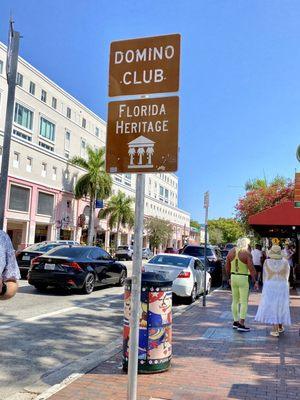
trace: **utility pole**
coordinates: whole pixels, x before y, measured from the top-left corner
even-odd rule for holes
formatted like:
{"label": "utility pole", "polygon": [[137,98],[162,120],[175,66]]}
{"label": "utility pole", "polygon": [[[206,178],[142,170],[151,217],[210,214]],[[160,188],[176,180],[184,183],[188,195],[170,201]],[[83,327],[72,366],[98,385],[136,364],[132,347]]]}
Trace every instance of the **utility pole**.
{"label": "utility pole", "polygon": [[14,31],[12,18],[9,25],[9,41],[7,51],[6,71],[7,75],[8,90],[5,125],[3,145],[1,170],[0,193],[0,229],[2,230],[4,226],[4,220],[6,197],[9,163],[11,139],[15,97],[15,92],[17,72],[19,45],[20,33],[15,31]]}
{"label": "utility pole", "polygon": [[203,302],[203,306],[206,306],[206,282],[207,262],[207,247],[208,219],[209,198],[209,193],[207,190],[204,195],[204,199],[205,217],[205,237],[204,256],[204,283]]}

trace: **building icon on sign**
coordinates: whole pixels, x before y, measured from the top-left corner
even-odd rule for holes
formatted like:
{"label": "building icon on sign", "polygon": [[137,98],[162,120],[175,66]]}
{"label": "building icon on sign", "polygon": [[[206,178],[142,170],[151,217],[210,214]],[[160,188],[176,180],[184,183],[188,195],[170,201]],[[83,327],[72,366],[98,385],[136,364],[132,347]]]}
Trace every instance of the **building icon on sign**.
{"label": "building icon on sign", "polygon": [[135,139],[128,143],[128,147],[129,163],[128,168],[152,168],[153,166],[152,160],[154,152],[154,146],[155,142],[143,136],[139,136],[139,137]]}

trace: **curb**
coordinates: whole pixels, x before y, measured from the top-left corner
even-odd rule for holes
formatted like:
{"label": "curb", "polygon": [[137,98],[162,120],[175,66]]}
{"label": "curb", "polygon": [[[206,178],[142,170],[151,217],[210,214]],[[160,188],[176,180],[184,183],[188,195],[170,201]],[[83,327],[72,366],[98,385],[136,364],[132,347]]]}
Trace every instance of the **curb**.
{"label": "curb", "polygon": [[[91,353],[86,356],[66,364],[54,371],[44,375],[38,380],[32,384],[26,387],[21,391],[6,399],[7,400],[46,400],[85,374],[91,371],[103,362],[113,357],[121,351],[122,351],[122,338],[120,338],[109,344],[105,350],[98,350]],[[199,306],[199,298],[198,301],[188,305],[184,305],[177,311],[173,315],[173,319],[188,311],[194,307]],[[217,288],[205,296],[208,298],[212,296],[214,292],[219,292],[221,288]]]}

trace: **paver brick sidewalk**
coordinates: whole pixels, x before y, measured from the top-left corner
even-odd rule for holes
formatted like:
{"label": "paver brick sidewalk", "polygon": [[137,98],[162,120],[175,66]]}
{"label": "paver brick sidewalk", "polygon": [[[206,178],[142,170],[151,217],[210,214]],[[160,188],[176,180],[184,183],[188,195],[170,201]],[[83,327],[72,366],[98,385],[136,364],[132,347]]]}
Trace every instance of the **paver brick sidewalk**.
{"label": "paver brick sidewalk", "polygon": [[[152,375],[138,375],[138,400],[156,399],[179,400],[245,399],[292,400],[300,399],[300,339],[299,335],[300,319],[300,299],[295,292],[291,292],[291,307],[293,324],[280,339],[269,336],[269,329],[253,321],[260,295],[254,292],[250,295],[248,323],[253,327],[250,333],[239,333],[231,329],[230,305],[231,297],[229,291],[216,291],[208,298],[207,307],[203,308],[200,300],[183,314],[175,318],[173,326],[173,356],[172,367],[168,372]],[[126,400],[127,376],[121,370],[121,354],[119,353],[93,370],[51,397],[52,400]]]}

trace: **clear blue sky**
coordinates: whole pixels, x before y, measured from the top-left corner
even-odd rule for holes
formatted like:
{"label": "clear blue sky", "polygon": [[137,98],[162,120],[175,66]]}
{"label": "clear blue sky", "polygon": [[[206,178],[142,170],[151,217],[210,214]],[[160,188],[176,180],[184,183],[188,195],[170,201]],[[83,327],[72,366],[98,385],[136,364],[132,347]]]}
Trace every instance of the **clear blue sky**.
{"label": "clear blue sky", "polygon": [[141,0],[137,1],[113,0],[2,0],[0,18],[0,40],[6,43],[9,14],[11,9],[16,22],[15,28],[23,34],[20,53],[24,58],[106,120],[109,43],[114,40],[181,32],[182,38],[180,135],[180,161],[178,174],[180,179],[180,206],[191,213],[194,219],[203,220],[203,191],[211,191],[210,217],[231,216],[238,197],[243,194],[243,185],[247,179],[266,176],[269,180],[277,174],[292,178],[298,165],[295,156],[296,148],[300,141],[300,2],[296,0],[253,0],[249,1],[229,0]]}

